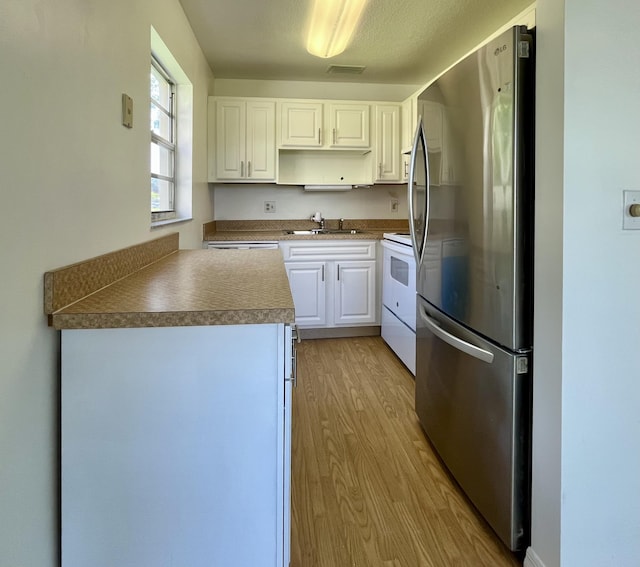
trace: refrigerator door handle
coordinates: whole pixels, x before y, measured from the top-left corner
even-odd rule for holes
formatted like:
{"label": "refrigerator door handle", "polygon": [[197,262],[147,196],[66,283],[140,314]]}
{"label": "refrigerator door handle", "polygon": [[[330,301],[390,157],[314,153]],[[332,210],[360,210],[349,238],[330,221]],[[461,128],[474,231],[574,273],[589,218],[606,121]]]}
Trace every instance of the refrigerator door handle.
{"label": "refrigerator door handle", "polygon": [[[426,138],[422,121],[422,116],[419,115],[410,157],[409,173],[407,185],[408,189],[408,214],[410,227],[409,228],[416,264],[420,265],[423,257],[426,240],[428,217],[428,194],[430,181],[427,154],[427,149]],[[414,213],[413,188],[417,149],[421,141],[424,143],[425,151],[426,187],[425,187],[427,203],[426,204],[424,234],[420,243],[417,242],[415,232]]]}
{"label": "refrigerator door handle", "polygon": [[439,338],[451,346],[461,351],[482,361],[491,364],[495,356],[491,352],[476,346],[461,339],[441,328],[439,324],[427,314],[423,305],[419,305],[419,313],[429,330]]}

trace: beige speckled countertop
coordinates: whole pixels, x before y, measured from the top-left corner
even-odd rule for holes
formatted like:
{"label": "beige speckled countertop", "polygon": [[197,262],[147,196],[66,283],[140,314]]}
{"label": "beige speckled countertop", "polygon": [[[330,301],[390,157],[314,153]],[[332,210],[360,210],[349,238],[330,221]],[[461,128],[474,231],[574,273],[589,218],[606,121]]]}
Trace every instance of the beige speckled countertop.
{"label": "beige speckled countertop", "polygon": [[156,261],[50,314],[50,324],[57,329],[125,328],[236,324],[293,323],[295,317],[294,306],[281,252],[277,250],[177,250]]}
{"label": "beige speckled countertop", "polygon": [[[318,228],[318,223],[305,219],[301,220],[245,221],[214,221],[203,225],[203,241],[242,241],[247,242],[297,240],[372,240],[381,239],[384,232],[408,231],[408,220],[384,219],[365,220],[361,219],[345,219],[343,225],[344,230],[353,229],[359,231],[355,233],[305,235],[286,234],[286,230],[306,230]],[[335,229],[339,228],[338,219],[327,219],[325,223],[326,228]]]}

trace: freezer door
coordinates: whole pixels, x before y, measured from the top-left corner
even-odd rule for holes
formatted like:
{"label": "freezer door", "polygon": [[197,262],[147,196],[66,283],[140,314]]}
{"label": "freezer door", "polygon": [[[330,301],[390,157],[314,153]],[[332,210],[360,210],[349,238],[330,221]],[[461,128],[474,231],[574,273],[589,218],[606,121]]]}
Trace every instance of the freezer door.
{"label": "freezer door", "polygon": [[[533,52],[528,49],[531,38],[514,28],[463,60],[430,85],[418,98],[418,106],[423,116],[429,176],[428,199],[427,235],[425,252],[437,250],[439,255],[431,254],[428,266],[423,259],[418,271],[418,293],[459,321],[510,350],[526,349],[532,345],[531,323],[533,238],[533,84],[531,80]],[[420,219],[414,211],[416,227]]]}
{"label": "freezer door", "polygon": [[528,544],[530,507],[530,439],[531,391],[530,354],[514,354],[485,341],[445,316],[422,299],[418,297],[416,365],[416,413],[425,432],[447,467],[473,503],[503,541],[512,550],[521,550]]}

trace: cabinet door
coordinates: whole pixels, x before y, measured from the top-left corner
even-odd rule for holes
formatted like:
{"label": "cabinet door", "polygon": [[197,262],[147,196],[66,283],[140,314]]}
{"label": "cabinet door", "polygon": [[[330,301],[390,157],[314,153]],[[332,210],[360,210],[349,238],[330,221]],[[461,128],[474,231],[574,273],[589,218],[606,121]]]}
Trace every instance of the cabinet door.
{"label": "cabinet door", "polygon": [[245,174],[248,180],[275,180],[275,102],[266,101],[246,102],[246,169]]}
{"label": "cabinet door", "polygon": [[344,325],[360,323],[376,323],[375,288],[375,281],[376,261],[349,261],[336,263],[336,276],[334,300],[334,321],[336,325]]}
{"label": "cabinet door", "polygon": [[417,126],[417,97],[414,96],[404,101],[401,108],[401,150],[402,154],[400,168],[401,166],[401,181],[408,181],[410,161],[410,153]]}
{"label": "cabinet door", "polygon": [[225,101],[216,101],[216,179],[242,179],[245,175],[246,122],[246,103],[241,101]]}
{"label": "cabinet door", "polygon": [[410,161],[411,157],[410,154],[402,154],[401,163],[401,167],[402,181],[407,181],[409,176]]}
{"label": "cabinet door", "polygon": [[404,151],[410,150],[412,146],[417,124],[417,118],[416,114],[417,106],[417,99],[415,96],[403,101],[401,108],[401,150]]}
{"label": "cabinet door", "polygon": [[312,326],[316,327],[326,325],[326,285],[325,280],[326,262],[296,262],[285,264],[295,307],[296,324],[300,326]]}
{"label": "cabinet door", "polygon": [[400,136],[399,127],[400,109],[399,105],[390,104],[388,105],[376,105],[375,110],[376,123],[375,168],[374,178],[378,182],[397,182],[401,180],[400,157]]}
{"label": "cabinet door", "polygon": [[370,115],[370,109],[369,105],[363,104],[345,104],[329,103],[329,124],[328,133],[329,139],[324,143],[330,147],[365,148],[370,147],[370,137],[369,133]]}
{"label": "cabinet door", "polygon": [[280,110],[281,132],[280,145],[286,147],[320,147],[322,143],[323,103],[301,102],[281,102]]}
{"label": "cabinet door", "polygon": [[[277,567],[287,566],[285,503],[288,430],[286,403],[290,400],[285,366],[292,355],[283,324],[257,324],[123,329],[70,330],[62,333],[61,482],[61,567],[165,566],[171,564],[193,567],[228,566]],[[249,537],[251,545],[237,545]]]}

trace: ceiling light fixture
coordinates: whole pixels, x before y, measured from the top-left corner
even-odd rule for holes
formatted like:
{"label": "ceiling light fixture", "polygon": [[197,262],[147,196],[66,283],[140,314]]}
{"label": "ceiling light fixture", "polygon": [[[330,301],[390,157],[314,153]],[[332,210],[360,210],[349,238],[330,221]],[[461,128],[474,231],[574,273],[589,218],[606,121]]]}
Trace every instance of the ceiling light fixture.
{"label": "ceiling light fixture", "polygon": [[329,58],[339,54],[345,50],[358,23],[368,0],[314,0],[314,5],[307,42],[307,51],[313,55],[323,58]]}

